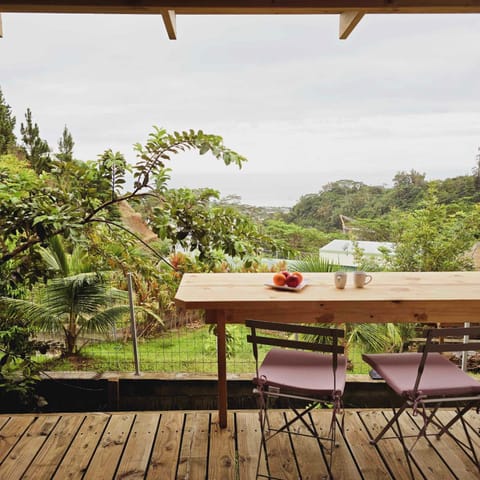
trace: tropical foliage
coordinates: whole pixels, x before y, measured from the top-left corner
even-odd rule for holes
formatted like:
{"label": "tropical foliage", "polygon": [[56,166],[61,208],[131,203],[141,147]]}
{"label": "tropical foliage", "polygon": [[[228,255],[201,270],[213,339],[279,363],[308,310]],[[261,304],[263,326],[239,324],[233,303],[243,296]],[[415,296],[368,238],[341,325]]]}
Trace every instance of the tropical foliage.
{"label": "tropical foliage", "polygon": [[47,249],[41,249],[41,255],[50,270],[55,272],[56,276],[43,285],[38,286],[33,293],[36,300],[32,301],[5,297],[0,297],[0,304],[5,310],[5,317],[13,319],[18,319],[43,331],[55,334],[62,334],[65,339],[65,351],[68,356],[79,351],[77,340],[82,332],[104,333],[113,328],[116,321],[128,313],[126,292],[111,287],[111,282],[107,272],[93,272],[87,254],[75,246],[71,255],[67,254],[59,237],[53,237],[51,241],[51,247]]}
{"label": "tropical foliage", "polygon": [[[318,249],[334,238],[392,241],[396,243],[395,252],[385,253],[385,264],[374,266],[357,251],[358,262],[366,269],[417,270],[449,270],[473,268],[471,249],[479,236],[480,166],[476,166],[472,174],[444,180],[427,181],[425,174],[414,170],[398,172],[392,180],[392,186],[372,186],[346,178],[320,186],[318,192],[305,194],[290,210],[243,206],[236,197],[223,198],[214,190],[169,189],[170,162],[188,150],[212,155],[224,164],[241,168],[246,159],[224,145],[221,137],[192,130],[171,133],[155,126],[144,144],[135,144],[136,163],[129,165],[123,153],[107,148],[94,160],[84,161],[75,158],[73,137],[65,124],[56,151],[52,152],[28,108],[17,138],[15,131],[16,120],[0,89],[0,292],[2,307],[0,314],[0,381],[7,381],[9,368],[21,367],[25,378],[34,378],[30,360],[32,334],[39,330],[61,333],[65,339],[65,351],[70,354],[80,351],[79,337],[85,332],[107,332],[126,311],[126,276],[131,273],[135,289],[140,335],[157,336],[166,328],[176,328],[185,320],[175,312],[173,299],[183,272],[207,271],[263,271],[282,267],[282,262],[272,267],[261,261],[265,257],[297,259],[293,269],[301,271],[334,271],[337,266],[318,258]],[[401,349],[411,332],[408,328],[388,325],[347,327],[348,342],[360,344],[371,350]],[[126,205],[138,216],[143,228],[136,229],[126,222],[123,210]]]}

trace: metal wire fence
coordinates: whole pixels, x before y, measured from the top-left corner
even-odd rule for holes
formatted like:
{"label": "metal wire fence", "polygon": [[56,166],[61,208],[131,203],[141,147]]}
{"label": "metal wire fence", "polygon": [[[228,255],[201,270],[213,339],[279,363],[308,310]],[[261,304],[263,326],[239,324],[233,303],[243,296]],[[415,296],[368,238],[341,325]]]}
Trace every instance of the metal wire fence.
{"label": "metal wire fence", "polygon": [[[178,328],[167,330],[152,337],[138,339],[138,359],[140,372],[161,373],[180,377],[186,375],[217,375],[217,346],[215,334],[209,327],[198,321],[194,321]],[[62,360],[62,350],[58,348],[52,350],[46,355],[39,355],[38,360],[45,363],[45,370],[71,370],[105,372],[135,372],[135,363],[134,348],[128,319],[123,324],[117,325],[108,335],[84,335],[79,337],[80,355]],[[227,330],[227,370],[229,374],[251,374],[256,370],[251,347],[246,341],[247,329],[243,325],[228,325]],[[348,355],[350,367],[354,373],[368,373],[369,369],[362,361],[360,349],[349,349]],[[38,337],[59,346],[62,342],[62,337],[43,334]]]}

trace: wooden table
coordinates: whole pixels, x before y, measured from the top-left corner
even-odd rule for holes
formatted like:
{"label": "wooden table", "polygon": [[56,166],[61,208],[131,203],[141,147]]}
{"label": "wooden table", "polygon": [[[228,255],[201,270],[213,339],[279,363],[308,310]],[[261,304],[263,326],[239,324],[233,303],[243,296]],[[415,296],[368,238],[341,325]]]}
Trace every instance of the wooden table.
{"label": "wooden table", "polygon": [[417,322],[426,323],[439,323],[478,322],[480,317],[480,272],[374,272],[372,282],[363,289],[354,288],[351,273],[344,290],[334,288],[333,273],[306,273],[305,278],[308,285],[299,292],[281,291],[264,286],[272,280],[272,273],[226,273],[184,274],[175,298],[176,305],[179,310],[192,309],[205,309],[207,323],[217,324],[217,343],[219,414],[220,426],[225,427],[227,423],[227,384],[225,327],[227,323],[243,323],[248,318],[284,322],[306,323],[312,322],[349,323]]}

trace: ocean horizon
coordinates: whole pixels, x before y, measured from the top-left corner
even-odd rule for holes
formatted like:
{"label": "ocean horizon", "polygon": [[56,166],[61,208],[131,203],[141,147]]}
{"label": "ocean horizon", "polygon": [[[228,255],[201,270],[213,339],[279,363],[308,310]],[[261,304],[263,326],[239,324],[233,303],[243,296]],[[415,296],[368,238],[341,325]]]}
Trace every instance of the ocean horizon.
{"label": "ocean horizon", "polygon": [[[316,194],[328,183],[346,178],[357,181],[346,176],[333,179],[316,172],[306,173],[253,173],[241,172],[217,173],[172,173],[171,179],[168,183],[168,188],[214,188],[220,192],[221,197],[235,195],[240,197],[240,203],[254,206],[271,207],[292,207],[299,201],[302,196],[309,194]],[[364,182],[370,185],[382,185],[382,183],[373,183]]]}

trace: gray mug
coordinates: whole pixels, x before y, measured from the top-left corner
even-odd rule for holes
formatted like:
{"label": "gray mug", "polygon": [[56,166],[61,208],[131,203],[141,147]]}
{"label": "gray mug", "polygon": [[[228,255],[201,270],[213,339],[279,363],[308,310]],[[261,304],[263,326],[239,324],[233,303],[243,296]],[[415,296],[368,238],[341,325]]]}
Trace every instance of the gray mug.
{"label": "gray mug", "polygon": [[372,281],[372,276],[363,271],[355,271],[354,273],[353,271],[354,286],[357,288],[362,288],[366,285]]}
{"label": "gray mug", "polygon": [[347,279],[347,273],[345,272],[339,271],[334,273],[334,280],[336,288],[341,289],[345,288],[346,283]]}

